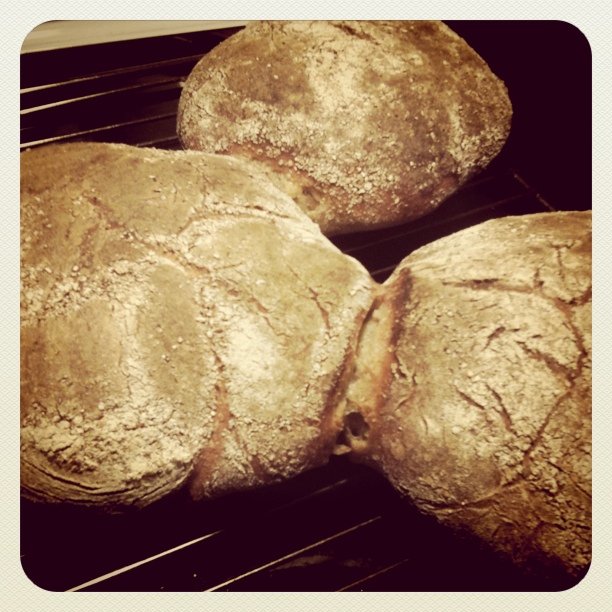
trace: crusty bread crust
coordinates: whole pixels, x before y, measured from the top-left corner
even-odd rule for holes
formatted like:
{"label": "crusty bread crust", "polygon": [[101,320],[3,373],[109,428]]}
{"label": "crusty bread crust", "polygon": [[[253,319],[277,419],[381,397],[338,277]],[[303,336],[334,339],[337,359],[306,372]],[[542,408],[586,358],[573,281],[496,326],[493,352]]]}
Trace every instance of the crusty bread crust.
{"label": "crusty bread crust", "polygon": [[419,21],[283,21],[251,23],[205,55],[186,80],[179,104],[178,132],[185,148],[231,154],[253,160],[320,225],[327,235],[387,226],[415,219],[433,210],[462,183],[484,167],[498,154],[509,133],[512,108],[504,85],[467,43],[441,22]]}
{"label": "crusty bread crust", "polygon": [[22,487],[31,498],[110,506],[143,506],[188,482],[195,498],[276,482],[327,461],[342,423],[335,410],[363,317],[369,308],[374,283],[361,265],[340,253],[293,203],[245,161],[201,153],[160,151],[126,146],[84,143],[39,148],[22,154],[21,333]]}
{"label": "crusty bread crust", "polygon": [[[389,304],[381,300],[383,331],[371,332],[372,337],[382,333],[393,340],[387,375],[377,377],[381,384],[371,394],[367,435],[357,445],[360,457],[381,470],[399,490],[410,497],[418,507],[448,525],[472,533],[537,575],[581,577],[590,563],[591,546],[591,212],[537,214],[493,220],[425,246],[407,257],[382,288],[390,294]],[[357,361],[366,361],[371,348],[362,344]],[[392,297],[404,293],[404,302]]]}

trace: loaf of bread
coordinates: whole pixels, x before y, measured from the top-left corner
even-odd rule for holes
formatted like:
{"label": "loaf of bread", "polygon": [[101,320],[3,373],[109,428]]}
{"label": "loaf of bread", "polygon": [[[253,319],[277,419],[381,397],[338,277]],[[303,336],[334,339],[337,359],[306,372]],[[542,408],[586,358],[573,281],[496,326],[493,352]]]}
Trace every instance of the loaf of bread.
{"label": "loaf of bread", "polygon": [[342,425],[341,415],[335,411],[346,382],[361,323],[369,307],[374,284],[362,265],[340,253],[286,195],[282,194],[245,161],[198,153],[161,151],[107,144],[71,144],[27,150],[21,157],[21,412],[21,482],[25,495],[34,499],[114,507],[143,506],[184,485],[198,498],[275,482],[327,461]]}
{"label": "loaf of bread", "polygon": [[428,245],[407,256],[383,287],[362,333],[356,371],[347,393],[347,443],[360,458],[383,472],[393,485],[424,511],[450,526],[473,534],[537,576],[580,578],[589,566],[591,543],[591,212],[551,213],[493,220]]}
{"label": "loaf of bread", "polygon": [[412,220],[433,210],[460,185],[483,168],[499,153],[509,133],[512,110],[506,87],[468,44],[443,23],[426,21],[278,21],[253,22],[206,54],[187,77],[179,103],[178,134],[185,148],[245,157],[259,164],[279,188],[291,196],[327,235],[384,227]]}

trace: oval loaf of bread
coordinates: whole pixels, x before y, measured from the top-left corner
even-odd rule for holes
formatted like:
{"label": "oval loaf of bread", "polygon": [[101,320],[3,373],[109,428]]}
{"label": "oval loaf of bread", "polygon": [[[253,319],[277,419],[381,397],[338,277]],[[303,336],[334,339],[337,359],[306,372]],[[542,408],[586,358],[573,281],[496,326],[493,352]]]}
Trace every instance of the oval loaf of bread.
{"label": "oval loaf of bread", "polygon": [[581,577],[589,566],[591,544],[591,212],[567,212],[496,219],[427,245],[407,257],[385,284],[363,332],[355,377],[349,386],[347,412],[364,417],[359,428],[355,426],[351,446],[362,459],[382,471],[398,490],[410,497],[419,508],[455,528],[468,531],[537,575]]}
{"label": "oval loaf of bread", "polygon": [[144,506],[187,482],[196,498],[275,482],[327,461],[342,423],[334,410],[344,386],[361,322],[370,305],[373,283],[362,265],[338,252],[298,208],[245,161],[200,153],[157,151],[121,145],[73,144],[40,148],[22,153],[21,432],[22,488],[29,498],[106,506]]}
{"label": "oval loaf of bread", "polygon": [[253,22],[206,54],[187,77],[179,103],[178,132],[184,148],[237,155],[255,161],[329,235],[388,226],[414,219],[433,210],[464,181],[486,166],[501,149],[509,133],[512,110],[505,86],[468,44],[443,23],[426,21],[277,21]]}

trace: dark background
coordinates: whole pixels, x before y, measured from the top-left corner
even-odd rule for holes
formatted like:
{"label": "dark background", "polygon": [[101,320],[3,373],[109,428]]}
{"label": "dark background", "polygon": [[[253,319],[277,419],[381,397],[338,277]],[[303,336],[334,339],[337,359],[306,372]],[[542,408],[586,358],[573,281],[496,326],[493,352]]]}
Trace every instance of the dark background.
{"label": "dark background", "polygon": [[504,158],[512,162],[527,181],[558,209],[574,210],[591,208],[591,156],[592,86],[591,53],[589,42],[575,26],[562,21],[447,21],[448,25],[467,41],[488,63],[496,74],[506,83],[513,106],[514,114],[511,133],[503,154]]}

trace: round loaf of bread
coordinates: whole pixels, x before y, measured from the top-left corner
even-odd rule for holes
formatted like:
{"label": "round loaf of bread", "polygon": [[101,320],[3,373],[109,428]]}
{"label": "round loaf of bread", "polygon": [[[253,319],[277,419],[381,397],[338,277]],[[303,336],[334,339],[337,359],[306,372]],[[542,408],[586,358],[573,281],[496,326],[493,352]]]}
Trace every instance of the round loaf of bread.
{"label": "round loaf of bread", "polygon": [[338,252],[292,201],[244,161],[201,153],[161,151],[117,145],[83,143],[38,148],[21,154],[21,214],[21,471],[23,491],[29,498],[106,506],[143,506],[188,483],[195,498],[272,483],[327,461],[341,423],[335,407],[344,387],[361,322],[371,302],[372,281],[360,264]]}
{"label": "round loaf of bread", "polygon": [[420,509],[457,529],[471,532],[530,572],[558,584],[577,581],[589,567],[591,545],[591,212],[541,214],[492,220],[423,247],[407,257],[388,280],[363,336],[355,379],[349,387],[349,413],[364,420],[352,429],[352,446],[362,458],[382,471],[399,491],[409,496]]}
{"label": "round loaf of bread", "polygon": [[509,133],[512,110],[505,86],[467,43],[441,22],[417,21],[277,21],[251,23],[213,49],[197,64],[185,82],[179,104],[178,133],[185,148],[236,155],[256,161],[283,190],[329,235],[388,226],[415,219],[433,210],[462,183],[487,165],[501,149]]}

